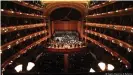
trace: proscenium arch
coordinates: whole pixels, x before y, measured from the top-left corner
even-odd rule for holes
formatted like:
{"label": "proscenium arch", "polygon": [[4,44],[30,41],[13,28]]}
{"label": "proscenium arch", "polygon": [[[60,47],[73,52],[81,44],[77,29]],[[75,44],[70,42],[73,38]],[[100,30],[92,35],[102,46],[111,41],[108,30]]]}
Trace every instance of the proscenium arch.
{"label": "proscenium arch", "polygon": [[[76,21],[82,20],[82,16],[80,12],[77,10],[72,8],[64,7],[62,8],[60,8],[53,11],[51,13],[49,16],[51,20],[78,20]],[[68,14],[69,14],[69,15],[68,16]]]}
{"label": "proscenium arch", "polygon": [[58,3],[60,2],[56,3],[52,3],[48,4],[44,10],[44,14],[47,18],[54,10],[61,8],[67,7],[68,8],[72,8],[77,10],[81,13],[82,17],[84,17],[86,13],[86,8],[84,4],[80,3],[76,3],[64,2]]}

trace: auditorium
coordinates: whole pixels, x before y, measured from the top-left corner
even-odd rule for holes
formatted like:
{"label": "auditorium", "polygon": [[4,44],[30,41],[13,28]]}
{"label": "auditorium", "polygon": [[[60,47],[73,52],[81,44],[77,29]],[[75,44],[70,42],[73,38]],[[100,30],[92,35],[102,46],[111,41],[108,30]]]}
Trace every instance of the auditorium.
{"label": "auditorium", "polygon": [[133,75],[133,1],[106,0],[29,0],[31,1],[23,0],[13,0],[7,1],[1,0],[1,25],[0,29],[1,39],[0,51],[1,63],[1,75]]}

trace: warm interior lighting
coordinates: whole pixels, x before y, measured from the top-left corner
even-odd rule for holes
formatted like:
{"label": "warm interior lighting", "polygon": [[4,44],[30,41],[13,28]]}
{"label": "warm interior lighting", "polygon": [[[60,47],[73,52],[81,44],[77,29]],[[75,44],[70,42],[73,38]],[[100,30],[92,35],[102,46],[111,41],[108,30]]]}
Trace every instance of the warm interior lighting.
{"label": "warm interior lighting", "polygon": [[118,44],[122,47],[124,45],[122,43]]}
{"label": "warm interior lighting", "polygon": [[11,11],[11,13],[14,13],[14,11]]}
{"label": "warm interior lighting", "polygon": [[104,4],[106,3],[101,3]]}
{"label": "warm interior lighting", "polygon": [[11,65],[13,63],[11,62],[8,64]]}
{"label": "warm interior lighting", "polygon": [[91,73],[94,73],[95,71],[92,67],[90,70]]}
{"label": "warm interior lighting", "polygon": [[29,62],[27,67],[27,71],[29,71],[36,65],[32,62]]}
{"label": "warm interior lighting", "polygon": [[125,8],[125,12],[126,11],[129,9]]}
{"label": "warm interior lighting", "polygon": [[133,32],[133,28],[132,27],[131,32]]}
{"label": "warm interior lighting", "polygon": [[19,41],[17,41],[16,44],[19,44]]}
{"label": "warm interior lighting", "polygon": [[122,60],[119,61],[122,62]]}
{"label": "warm interior lighting", "polygon": [[76,2],[87,2],[91,0],[40,0],[45,3],[50,2],[71,2],[69,1]]}
{"label": "warm interior lighting", "polygon": [[131,52],[131,50],[132,49],[128,48],[128,52]]}
{"label": "warm interior lighting", "polygon": [[8,45],[8,49],[12,48],[11,47],[11,45]]}
{"label": "warm interior lighting", "polygon": [[18,14],[23,14],[21,12]]}
{"label": "warm interior lighting", "polygon": [[112,41],[114,43],[115,43],[113,39]]}
{"label": "warm interior lighting", "polygon": [[0,54],[2,54],[2,50],[0,50]]}
{"label": "warm interior lighting", "polygon": [[115,11],[118,12],[118,10]]}
{"label": "warm interior lighting", "polygon": [[110,71],[114,70],[114,66],[112,64],[108,64],[107,67],[108,70]]}
{"label": "warm interior lighting", "polygon": [[16,72],[21,72],[22,70],[22,64],[19,65],[15,67]]}
{"label": "warm interior lighting", "polygon": [[21,1],[23,0],[19,0],[17,1]]}
{"label": "warm interior lighting", "polygon": [[98,65],[102,71],[104,71],[106,66],[105,63],[101,62],[99,63],[98,64]]}
{"label": "warm interior lighting", "polygon": [[1,9],[1,11],[4,11],[4,9]]}
{"label": "warm interior lighting", "polygon": [[126,65],[125,66],[128,70],[128,66]]}

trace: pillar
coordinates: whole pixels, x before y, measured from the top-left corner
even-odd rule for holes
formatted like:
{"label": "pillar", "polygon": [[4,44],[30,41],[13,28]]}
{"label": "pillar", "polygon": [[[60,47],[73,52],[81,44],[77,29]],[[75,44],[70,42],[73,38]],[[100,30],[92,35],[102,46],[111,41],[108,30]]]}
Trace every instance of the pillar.
{"label": "pillar", "polygon": [[68,72],[68,64],[69,66],[68,58],[68,54],[64,54],[64,72]]}

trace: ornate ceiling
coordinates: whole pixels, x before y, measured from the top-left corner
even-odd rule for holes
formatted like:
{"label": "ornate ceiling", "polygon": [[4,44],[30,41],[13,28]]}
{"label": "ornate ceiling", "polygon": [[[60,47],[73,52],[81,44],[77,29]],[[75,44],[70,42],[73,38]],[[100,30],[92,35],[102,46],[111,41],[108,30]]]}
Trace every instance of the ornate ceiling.
{"label": "ornate ceiling", "polygon": [[44,3],[48,3],[59,2],[77,2],[82,3],[86,3],[91,0],[40,0]]}
{"label": "ornate ceiling", "polygon": [[87,12],[87,7],[86,7],[89,2],[87,1],[89,0],[72,0],[74,1],[70,0],[64,0],[66,1],[60,0],[56,0],[58,1],[54,0],[54,1],[50,0],[46,0],[41,2],[45,5],[44,11],[44,15],[47,16],[49,16],[53,11],[57,9],[66,7],[75,9],[79,11],[82,15],[82,16],[86,16],[85,15]]}

